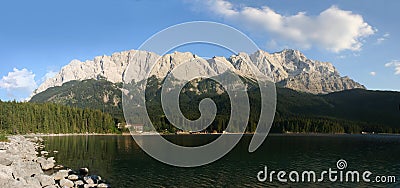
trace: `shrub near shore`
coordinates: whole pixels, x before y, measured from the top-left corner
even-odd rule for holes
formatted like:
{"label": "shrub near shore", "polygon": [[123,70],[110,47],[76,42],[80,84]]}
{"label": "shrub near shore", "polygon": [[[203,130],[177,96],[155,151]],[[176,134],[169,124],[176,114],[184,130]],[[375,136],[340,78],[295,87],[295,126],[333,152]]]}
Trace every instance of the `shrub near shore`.
{"label": "shrub near shore", "polygon": [[8,138],[7,138],[6,134],[0,133],[0,142],[8,142]]}

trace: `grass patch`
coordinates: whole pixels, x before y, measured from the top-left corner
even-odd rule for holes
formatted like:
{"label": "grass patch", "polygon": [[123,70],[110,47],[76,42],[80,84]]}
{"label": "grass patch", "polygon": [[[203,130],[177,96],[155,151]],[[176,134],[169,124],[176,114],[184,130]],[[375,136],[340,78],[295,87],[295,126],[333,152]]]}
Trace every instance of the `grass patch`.
{"label": "grass patch", "polygon": [[7,138],[6,134],[0,133],[0,142],[8,142],[8,138]]}

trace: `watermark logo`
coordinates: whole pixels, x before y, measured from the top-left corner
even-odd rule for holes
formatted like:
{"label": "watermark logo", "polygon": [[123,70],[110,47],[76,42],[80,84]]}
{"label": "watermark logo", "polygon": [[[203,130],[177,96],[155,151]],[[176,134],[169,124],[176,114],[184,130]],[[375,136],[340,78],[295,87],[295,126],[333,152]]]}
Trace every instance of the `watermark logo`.
{"label": "watermark logo", "polygon": [[[247,86],[231,65],[215,59],[208,61],[196,56],[187,57],[169,70],[167,75],[163,75],[161,66],[165,66],[163,56],[172,49],[184,45],[196,43],[202,43],[216,45],[229,50],[235,54],[242,52],[252,53],[259,50],[258,46],[244,34],[236,29],[220,23],[199,21],[180,24],[173,26],[161,31],[145,41],[137,51],[129,56],[130,62],[124,74],[123,101],[124,114],[127,124],[131,126],[131,135],[137,143],[147,154],[160,161],[174,166],[185,167],[193,167],[208,164],[224,156],[238,143],[246,129],[250,113],[249,98],[247,94]],[[236,134],[223,134],[210,143],[195,147],[185,147],[170,142],[158,134],[147,136],[143,134],[148,126],[150,130],[156,130],[151,121],[152,117],[158,115],[149,113],[146,107],[146,90],[149,78],[155,75],[162,78],[161,94],[161,104],[165,116],[171,124],[179,129],[187,131],[200,131],[205,129],[213,122],[217,111],[215,103],[209,98],[204,99],[199,103],[200,118],[196,120],[189,120],[182,114],[179,104],[179,96],[184,86],[193,79],[211,79],[223,86],[230,99],[231,110],[230,117],[226,130]],[[261,145],[268,134],[274,118],[276,106],[276,89],[272,78],[264,74],[251,62],[249,57],[237,56],[236,62],[247,69],[258,86],[261,96],[261,111],[258,124],[249,146],[249,152],[253,152]]]}
{"label": "watermark logo", "polygon": [[368,170],[363,171],[353,170],[346,170],[347,166],[347,160],[341,159],[337,161],[336,166],[337,169],[331,168],[320,172],[312,171],[314,170],[300,171],[295,170],[289,171],[282,170],[278,171],[272,170],[269,171],[267,166],[262,170],[257,173],[257,180],[261,182],[269,181],[270,182],[299,182],[355,182],[378,183],[396,183],[396,176],[391,175],[387,175],[381,176],[380,175],[374,176],[372,172]]}
{"label": "watermark logo", "polygon": [[346,167],[347,169],[347,162],[343,159],[339,159],[341,160],[338,160],[336,164],[338,169],[341,170],[345,169]]}

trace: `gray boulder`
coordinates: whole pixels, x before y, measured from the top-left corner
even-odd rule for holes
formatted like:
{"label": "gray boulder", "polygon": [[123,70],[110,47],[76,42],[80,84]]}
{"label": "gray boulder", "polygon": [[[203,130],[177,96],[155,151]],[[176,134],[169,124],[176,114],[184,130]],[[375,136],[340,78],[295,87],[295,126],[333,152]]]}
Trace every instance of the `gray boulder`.
{"label": "gray boulder", "polygon": [[68,177],[69,173],[69,170],[61,170],[59,171],[54,174],[53,173],[54,180],[60,180],[65,178]]}
{"label": "gray boulder", "polygon": [[36,175],[43,174],[43,172],[39,165],[35,162],[31,161],[17,161],[13,163],[12,163],[11,167],[13,168],[13,174],[15,179],[19,178],[30,177]]}
{"label": "gray boulder", "polygon": [[7,150],[9,146],[9,143],[4,142],[0,142],[0,150]]}
{"label": "gray boulder", "polygon": [[97,187],[100,188],[108,188],[112,187],[107,184],[103,183],[100,184],[99,183]]}
{"label": "gray boulder", "polygon": [[39,181],[42,187],[53,185],[55,184],[54,178],[51,176],[47,176],[49,175],[40,174],[42,175],[35,176]]}
{"label": "gray boulder", "polygon": [[0,179],[12,179],[13,177],[13,168],[8,166],[2,165],[0,163]]}
{"label": "gray boulder", "polygon": [[71,181],[67,179],[61,179],[60,181],[60,185],[61,187],[65,187],[69,188],[74,187],[74,183]]}
{"label": "gray boulder", "polygon": [[95,183],[93,179],[90,177],[84,177],[84,181],[88,184],[94,184]]}
{"label": "gray boulder", "polygon": [[79,180],[75,182],[75,186],[78,187],[84,185],[84,182],[81,180]]}
{"label": "gray boulder", "polygon": [[37,178],[33,177],[28,177],[25,179],[27,184],[28,184],[30,188],[42,188],[42,187],[39,180]]}
{"label": "gray boulder", "polygon": [[72,181],[75,181],[79,179],[79,176],[77,175],[72,174],[68,176],[68,179]]}
{"label": "gray boulder", "polygon": [[10,166],[12,163],[12,161],[8,158],[4,156],[0,156],[0,163],[1,165]]}

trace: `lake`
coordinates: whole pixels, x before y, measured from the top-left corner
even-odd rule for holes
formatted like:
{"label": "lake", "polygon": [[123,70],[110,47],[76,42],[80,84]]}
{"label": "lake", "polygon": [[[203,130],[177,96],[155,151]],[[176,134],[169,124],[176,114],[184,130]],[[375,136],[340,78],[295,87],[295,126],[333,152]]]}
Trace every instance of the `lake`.
{"label": "lake", "polygon": [[[255,153],[248,153],[248,146],[252,135],[245,135],[236,147],[224,157],[213,163],[204,166],[193,168],[182,168],[174,167],[161,163],[149,156],[139,148],[131,136],[76,136],[44,137],[47,151],[55,150],[59,151],[55,156],[57,163],[75,169],[86,167],[90,169],[90,173],[99,175],[111,183],[112,187],[259,187],[272,186],[295,187],[352,187],[356,186],[383,187],[400,187],[400,136],[396,135],[286,135],[269,135],[261,147]],[[342,182],[338,181],[330,182],[327,175],[323,182],[279,182],[276,176],[270,181],[260,182],[257,178],[258,172],[263,171],[266,165],[269,173],[273,171],[298,171],[300,175],[304,171],[315,171],[318,177],[321,172],[329,169],[338,170],[336,162],[343,158],[347,163],[347,167],[343,171],[357,171],[361,172],[368,171],[373,172],[369,178],[373,181],[375,176],[395,176],[396,183],[358,182]],[[197,145],[215,139],[218,135],[168,135],[167,139],[183,145]]]}

